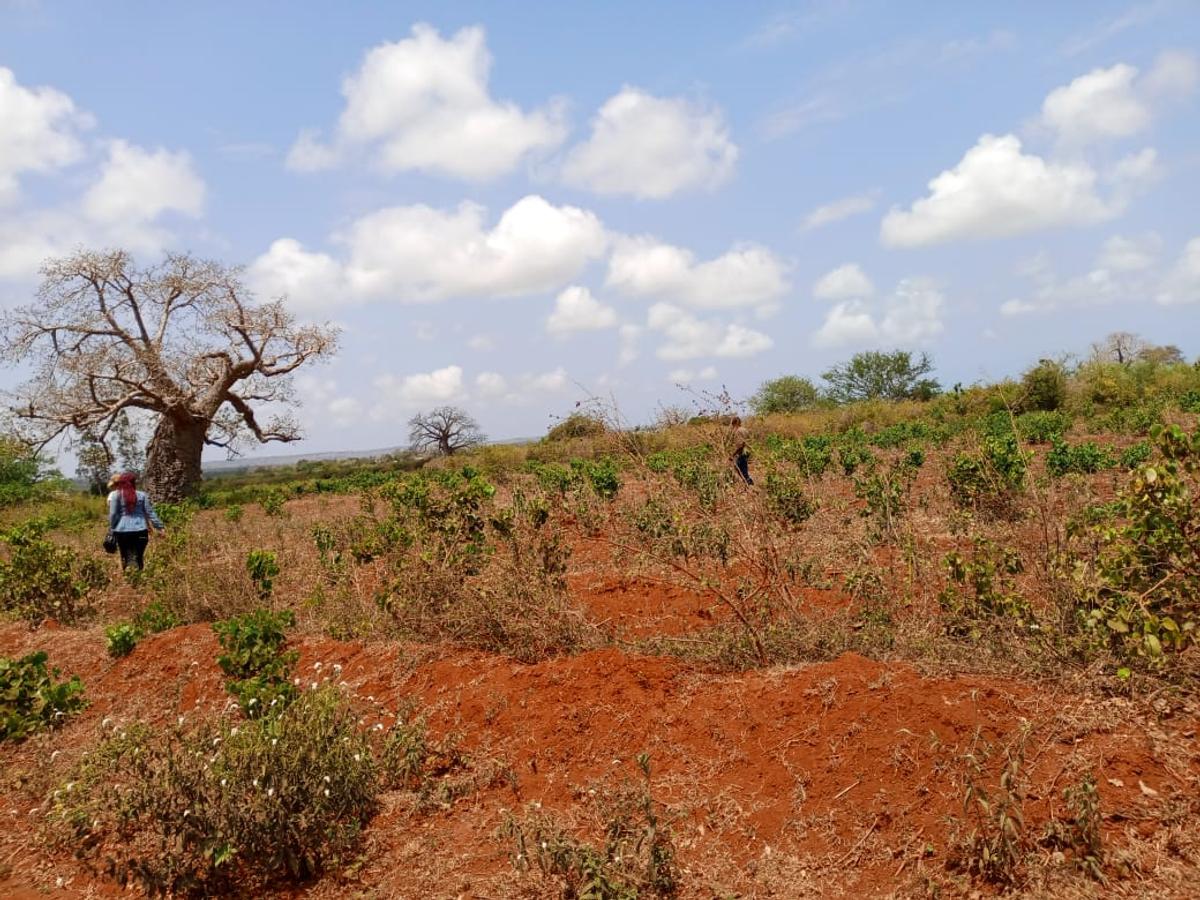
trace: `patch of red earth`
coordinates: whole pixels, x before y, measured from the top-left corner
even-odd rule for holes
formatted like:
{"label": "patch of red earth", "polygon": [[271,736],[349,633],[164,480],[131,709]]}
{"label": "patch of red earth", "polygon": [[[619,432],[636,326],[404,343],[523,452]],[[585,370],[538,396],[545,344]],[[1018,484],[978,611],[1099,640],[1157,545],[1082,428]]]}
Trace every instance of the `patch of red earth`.
{"label": "patch of red earth", "polygon": [[712,592],[706,595],[672,584],[654,581],[641,577],[608,577],[588,575],[572,575],[568,580],[571,595],[583,604],[590,621],[619,640],[661,635],[675,636],[706,628],[728,616],[728,611]]}
{"label": "patch of red earth", "polygon": [[[427,711],[433,733],[459,732],[469,750],[506,761],[516,774],[516,789],[492,788],[464,799],[445,812],[413,817],[393,794],[367,831],[369,854],[354,887],[382,896],[510,896],[511,868],[495,830],[509,811],[534,801],[567,814],[578,813],[588,791],[635,777],[636,754],[650,753],[656,793],[678,817],[675,828],[688,896],[711,896],[719,890],[753,890],[757,870],[769,853],[794,855],[827,872],[839,890],[872,895],[894,890],[919,867],[943,866],[952,823],[962,809],[962,758],[978,732],[996,744],[1012,739],[1026,720],[1033,728],[1027,751],[1029,778],[1028,827],[1039,830],[1066,783],[1091,766],[1097,773],[1110,845],[1120,845],[1122,820],[1158,827],[1145,811],[1193,789],[1200,767],[1194,720],[1167,721],[1156,735],[1132,721],[1118,727],[1063,731],[1061,717],[1086,706],[1081,698],[1048,695],[1029,684],[977,677],[923,678],[907,666],[882,664],[850,654],[828,663],[745,674],[700,673],[677,661],[605,650],[523,666],[501,657],[451,651],[432,659],[430,647],[304,639],[298,669],[305,681],[327,677],[344,682],[366,705],[394,712],[411,699]],[[52,767],[59,778],[80,749],[98,739],[103,717],[163,722],[198,709],[219,709],[225,702],[211,628],[193,625],[146,640],[126,660],[108,660],[100,631],[30,631],[12,626],[0,629],[0,655],[48,649],[52,663],[83,677],[92,706],[51,738],[64,754]],[[48,887],[59,877],[72,877],[76,897],[94,886],[73,861],[47,857],[27,830],[10,829],[1,839],[17,885]],[[6,773],[38,764],[35,742],[0,750]],[[1154,752],[1164,737],[1191,753],[1185,768],[1169,767]],[[6,778],[2,809],[27,816],[31,800]],[[307,889],[319,896],[342,896],[349,886],[327,880]]]}

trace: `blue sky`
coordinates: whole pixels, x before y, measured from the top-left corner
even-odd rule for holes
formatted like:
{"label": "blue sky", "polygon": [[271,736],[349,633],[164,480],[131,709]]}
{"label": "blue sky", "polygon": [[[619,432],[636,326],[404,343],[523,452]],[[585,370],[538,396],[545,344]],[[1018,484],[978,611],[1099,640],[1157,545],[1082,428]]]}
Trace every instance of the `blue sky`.
{"label": "blue sky", "polygon": [[307,3],[107,4],[0,0],[0,304],[14,306],[30,299],[41,258],[80,245],[128,247],[147,261],[172,248],[247,266],[247,280],[264,298],[284,294],[299,316],[338,322],[345,330],[338,359],[299,378],[308,451],[402,444],[411,413],[446,401],[466,406],[495,438],[538,434],[588,392],[614,397],[632,421],[649,419],[658,403],[688,403],[676,382],[747,396],[766,378],[788,373],[813,376],[860,349],[901,347],[930,351],[945,384],[1002,376],[1122,328],[1200,354],[1200,117],[1197,112],[1200,5],[1182,0],[1135,3],[892,4],[863,2],[695,4],[407,3],[338,5]]}

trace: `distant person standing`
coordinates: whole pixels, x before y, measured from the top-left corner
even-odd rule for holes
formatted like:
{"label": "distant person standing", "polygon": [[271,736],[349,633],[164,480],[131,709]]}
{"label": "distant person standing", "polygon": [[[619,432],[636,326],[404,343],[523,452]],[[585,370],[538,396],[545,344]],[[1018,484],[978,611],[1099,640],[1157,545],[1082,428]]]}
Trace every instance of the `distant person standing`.
{"label": "distant person standing", "polygon": [[730,422],[732,443],[733,450],[730,458],[739,474],[747,485],[753,485],[753,481],[748,468],[749,454],[747,446],[748,438],[748,433],[742,424],[740,417],[734,416]]}
{"label": "distant person standing", "polygon": [[128,471],[115,477],[109,484],[114,488],[108,496],[108,514],[110,527],[120,551],[123,570],[134,564],[139,571],[144,568],[144,555],[149,539],[150,524],[160,533],[165,532],[165,527],[155,511],[151,501],[145,492],[136,489],[136,476]]}

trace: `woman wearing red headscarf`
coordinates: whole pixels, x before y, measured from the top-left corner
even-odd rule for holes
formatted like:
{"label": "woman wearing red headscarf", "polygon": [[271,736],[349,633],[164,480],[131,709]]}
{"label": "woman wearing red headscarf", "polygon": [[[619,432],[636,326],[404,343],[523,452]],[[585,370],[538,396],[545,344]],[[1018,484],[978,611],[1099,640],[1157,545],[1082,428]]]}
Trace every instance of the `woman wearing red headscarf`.
{"label": "woman wearing red headscarf", "polygon": [[149,525],[161,533],[166,529],[155,511],[152,503],[145,493],[136,489],[136,475],[127,472],[117,476],[112,483],[114,488],[108,497],[109,523],[121,554],[123,569],[133,565],[139,570],[143,569],[145,549],[148,543]]}

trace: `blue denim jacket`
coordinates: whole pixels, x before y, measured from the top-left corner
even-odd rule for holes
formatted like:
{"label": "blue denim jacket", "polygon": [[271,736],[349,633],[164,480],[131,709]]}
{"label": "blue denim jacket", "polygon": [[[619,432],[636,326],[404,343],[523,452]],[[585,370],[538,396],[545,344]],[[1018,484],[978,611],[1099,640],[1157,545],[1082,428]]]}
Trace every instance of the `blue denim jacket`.
{"label": "blue denim jacket", "polygon": [[148,531],[147,519],[159,532],[165,527],[155,511],[152,503],[147,495],[141,491],[136,491],[137,501],[133,513],[126,513],[124,500],[119,490],[110,493],[108,497],[108,507],[110,526],[114,532],[131,532]]}

